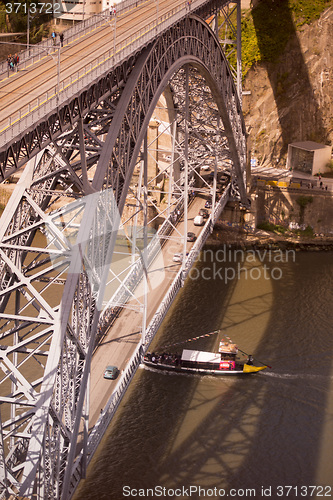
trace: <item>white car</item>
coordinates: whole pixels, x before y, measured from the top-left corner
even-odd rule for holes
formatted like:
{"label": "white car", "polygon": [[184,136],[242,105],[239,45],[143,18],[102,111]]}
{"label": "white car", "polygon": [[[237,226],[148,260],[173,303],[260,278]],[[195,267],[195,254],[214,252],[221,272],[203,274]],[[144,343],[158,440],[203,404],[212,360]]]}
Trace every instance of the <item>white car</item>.
{"label": "white car", "polygon": [[173,257],[173,261],[179,263],[181,263],[183,259],[183,254],[181,253],[175,253]]}
{"label": "white car", "polygon": [[[175,253],[173,257],[173,261],[179,263],[181,263],[183,260],[183,253]],[[188,256],[188,252],[186,252],[186,256]]]}
{"label": "white car", "polygon": [[193,220],[195,226],[202,226],[204,224],[204,220],[203,216],[199,215],[198,215],[194,218],[194,222]]}

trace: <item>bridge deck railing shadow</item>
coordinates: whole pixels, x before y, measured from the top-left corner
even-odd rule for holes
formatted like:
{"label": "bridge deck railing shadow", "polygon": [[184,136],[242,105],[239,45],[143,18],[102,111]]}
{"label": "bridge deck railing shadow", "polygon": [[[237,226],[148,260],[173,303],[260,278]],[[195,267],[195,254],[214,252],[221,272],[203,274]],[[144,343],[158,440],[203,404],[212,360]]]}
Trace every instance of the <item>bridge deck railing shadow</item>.
{"label": "bridge deck railing shadow", "polygon": [[[251,11],[259,49],[261,64],[266,68],[276,104],[281,132],[281,137],[279,141],[280,157],[287,153],[288,144],[294,140],[317,140],[321,142],[326,140],[328,131],[324,127],[322,114],[315,95],[297,31],[292,10],[287,0],[260,0]],[[308,126],[304,126],[299,118],[299,106],[302,100],[306,105],[305,111],[308,110]],[[289,88],[294,95],[294,99],[292,94],[288,95]],[[273,152],[277,149],[275,144]]]}
{"label": "bridge deck railing shadow", "polygon": [[[157,35],[161,34],[171,26],[187,16],[189,12],[186,3],[171,8],[166,14],[159,16],[146,24],[144,28],[139,29],[120,41],[112,48],[100,55],[93,61],[60,82],[59,89],[52,87],[45,93],[35,98],[18,111],[10,116],[7,121],[1,123],[0,140],[0,148],[4,146],[27,130],[31,129],[44,117],[49,116],[52,112],[77,96],[85,89],[121,64],[141,50],[155,39]],[[201,0],[194,0],[191,5],[191,13],[207,2]]]}
{"label": "bridge deck railing shadow", "polygon": [[[81,37],[103,25],[105,25],[106,19],[110,18],[109,10],[105,10],[86,19],[63,31],[64,37],[64,41],[65,45],[73,43],[78,37]],[[35,63],[45,56],[45,51],[49,51],[51,43],[51,39],[47,39],[31,46],[25,50],[19,51],[20,63],[20,70],[26,69],[27,66]],[[124,13],[134,5],[141,3],[141,0],[123,0],[118,6],[118,15]],[[2,61],[0,64],[0,81],[7,77],[8,73],[8,68],[7,61]]]}
{"label": "bridge deck railing shadow", "polygon": [[[87,452],[88,459],[87,464],[89,464],[96,450],[119,406],[120,403],[134,375],[142,360],[142,356],[148,349],[151,343],[176,296],[182,287],[187,275],[198,256],[216,220],[224,208],[229,198],[230,184],[220,199],[215,208],[214,214],[208,219],[200,234],[188,255],[185,266],[185,271],[180,269],[159,306],[147,328],[144,341],[141,336],[141,338],[121,375],[119,380],[96,424],[93,428],[88,439]],[[83,461],[83,451],[77,458],[73,468],[71,487],[75,490],[81,478],[81,469]],[[167,231],[171,221],[166,220],[161,229],[163,228],[163,234]],[[153,245],[153,249],[149,263],[156,257],[156,245]]]}
{"label": "bridge deck railing shadow", "polygon": [[[105,481],[110,492],[110,500],[118,497],[124,485],[129,484],[134,488],[151,488],[157,484],[172,488],[199,484],[211,488],[254,488],[259,494],[260,486],[276,488],[280,485],[292,484],[299,487],[304,484],[318,484],[317,469],[320,462],[320,453],[331,378],[332,363],[329,359],[320,373],[321,386],[310,378],[304,378],[304,370],[294,372],[294,378],[290,378],[289,370],[295,369],[290,349],[298,344],[292,344],[287,326],[290,319],[289,314],[282,314],[279,308],[271,312],[271,307],[286,288],[293,287],[296,292],[301,272],[294,264],[289,269],[291,280],[273,282],[273,288],[266,297],[259,294],[252,298],[241,298],[234,303],[234,307],[248,310],[246,318],[238,318],[234,311],[230,318],[242,329],[258,314],[257,305],[266,299],[267,309],[263,308],[259,314],[271,313],[256,352],[260,358],[263,354],[275,364],[273,372],[258,374],[255,378],[238,380],[231,386],[220,381],[214,382],[210,377],[206,381],[196,376],[170,376],[144,371],[140,374],[141,380],[121,410],[121,417],[116,422],[104,443],[96,462],[92,464],[86,482],[79,491],[81,499],[89,490],[91,500],[101,495]],[[224,316],[228,308],[228,300],[218,302]],[[293,406],[299,404],[299,410],[292,420]],[[179,301],[180,314],[184,315],[186,307]],[[293,311],[293,304],[287,301],[288,313]],[[172,330],[173,321],[169,318],[167,330]],[[191,326],[195,328],[197,319],[192,316]],[[139,404],[143,405],[140,412],[134,412]],[[286,350],[276,349],[280,345],[288,346]],[[133,411],[138,424],[133,426]],[[306,339],[312,336],[305,332]],[[203,306],[197,314],[202,314]],[[138,427],[141,434],[137,436]]]}

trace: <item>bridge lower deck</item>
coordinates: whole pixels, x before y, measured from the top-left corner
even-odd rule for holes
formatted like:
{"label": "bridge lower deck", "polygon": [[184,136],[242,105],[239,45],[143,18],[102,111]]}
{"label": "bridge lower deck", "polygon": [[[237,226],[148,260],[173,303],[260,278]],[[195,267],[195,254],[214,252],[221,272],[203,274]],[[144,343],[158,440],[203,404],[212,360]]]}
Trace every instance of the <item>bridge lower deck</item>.
{"label": "bridge lower deck", "polygon": [[[123,310],[113,325],[109,330],[93,356],[91,371],[90,407],[89,429],[91,429],[96,423],[100,414],[100,410],[104,408],[115,387],[117,380],[108,380],[103,378],[104,369],[108,365],[116,365],[120,370],[124,369],[137,346],[141,338],[142,316],[134,308],[138,303],[133,300]],[[155,289],[148,292],[148,304],[147,323],[149,323],[180,268],[181,264],[173,262],[174,254],[182,251],[182,242],[179,236],[174,238],[171,236],[162,247],[162,259],[155,259],[149,269],[149,275],[154,274],[154,281],[159,283]],[[197,196],[189,207],[188,218],[188,231],[194,232],[198,236],[202,228],[194,225],[193,220],[205,203],[205,197]],[[180,233],[184,232],[184,221],[182,217],[177,226]],[[193,243],[187,242],[187,253],[191,249]],[[164,264],[164,269],[160,265],[162,260]]]}

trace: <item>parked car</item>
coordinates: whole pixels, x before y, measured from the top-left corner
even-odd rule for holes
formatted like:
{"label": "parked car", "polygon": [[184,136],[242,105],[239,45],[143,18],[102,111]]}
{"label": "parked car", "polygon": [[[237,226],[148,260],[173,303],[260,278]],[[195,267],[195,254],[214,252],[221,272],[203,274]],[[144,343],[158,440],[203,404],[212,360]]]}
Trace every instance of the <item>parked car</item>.
{"label": "parked car", "polygon": [[203,208],[202,207],[199,211],[199,215],[203,217],[205,219],[207,219],[209,217],[209,213],[207,209]]}
{"label": "parked car", "polygon": [[228,184],[230,181],[230,177],[226,175],[222,175],[219,179],[219,182],[224,185]]}
{"label": "parked car", "polygon": [[192,232],[188,232],[187,235],[187,241],[190,242],[194,242],[196,239],[196,237],[194,233]]}
{"label": "parked car", "polygon": [[107,366],[104,372],[104,378],[109,379],[116,379],[119,373],[119,371],[117,367],[112,365],[108,365],[110,366]]}
{"label": "parked car", "polygon": [[201,215],[197,215],[194,219],[194,225],[197,226],[202,226],[204,223],[204,219]]}
{"label": "parked car", "polygon": [[181,253],[175,253],[173,257],[173,261],[179,263],[181,263],[183,258],[183,254]]}
{"label": "parked car", "polygon": [[[179,263],[181,263],[183,260],[183,253],[175,253],[173,257],[173,261]],[[186,254],[187,257],[188,253],[188,251]]]}

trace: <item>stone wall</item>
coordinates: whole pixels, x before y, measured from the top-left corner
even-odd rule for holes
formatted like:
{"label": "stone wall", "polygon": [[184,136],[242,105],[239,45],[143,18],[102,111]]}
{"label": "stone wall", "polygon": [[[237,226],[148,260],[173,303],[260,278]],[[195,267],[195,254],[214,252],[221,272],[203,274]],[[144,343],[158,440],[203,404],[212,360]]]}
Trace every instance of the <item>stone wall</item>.
{"label": "stone wall", "polygon": [[[333,235],[333,196],[331,192],[307,189],[295,189],[271,187],[257,187],[252,209],[256,211],[256,217],[257,223],[265,221],[275,224],[287,225],[291,222],[312,226],[315,233],[319,233],[329,235]],[[307,202],[303,210],[298,202],[301,197],[313,199]]]}
{"label": "stone wall", "polygon": [[333,6],[325,11],[317,21],[298,30],[289,42],[283,55],[277,63],[258,64],[251,69],[247,75],[243,87],[244,91],[249,91],[250,95],[244,95],[243,102],[243,109],[246,125],[249,132],[248,146],[252,156],[255,156],[260,164],[283,167],[286,165],[288,143],[311,140],[320,143],[332,145],[333,141],[333,72]]}

